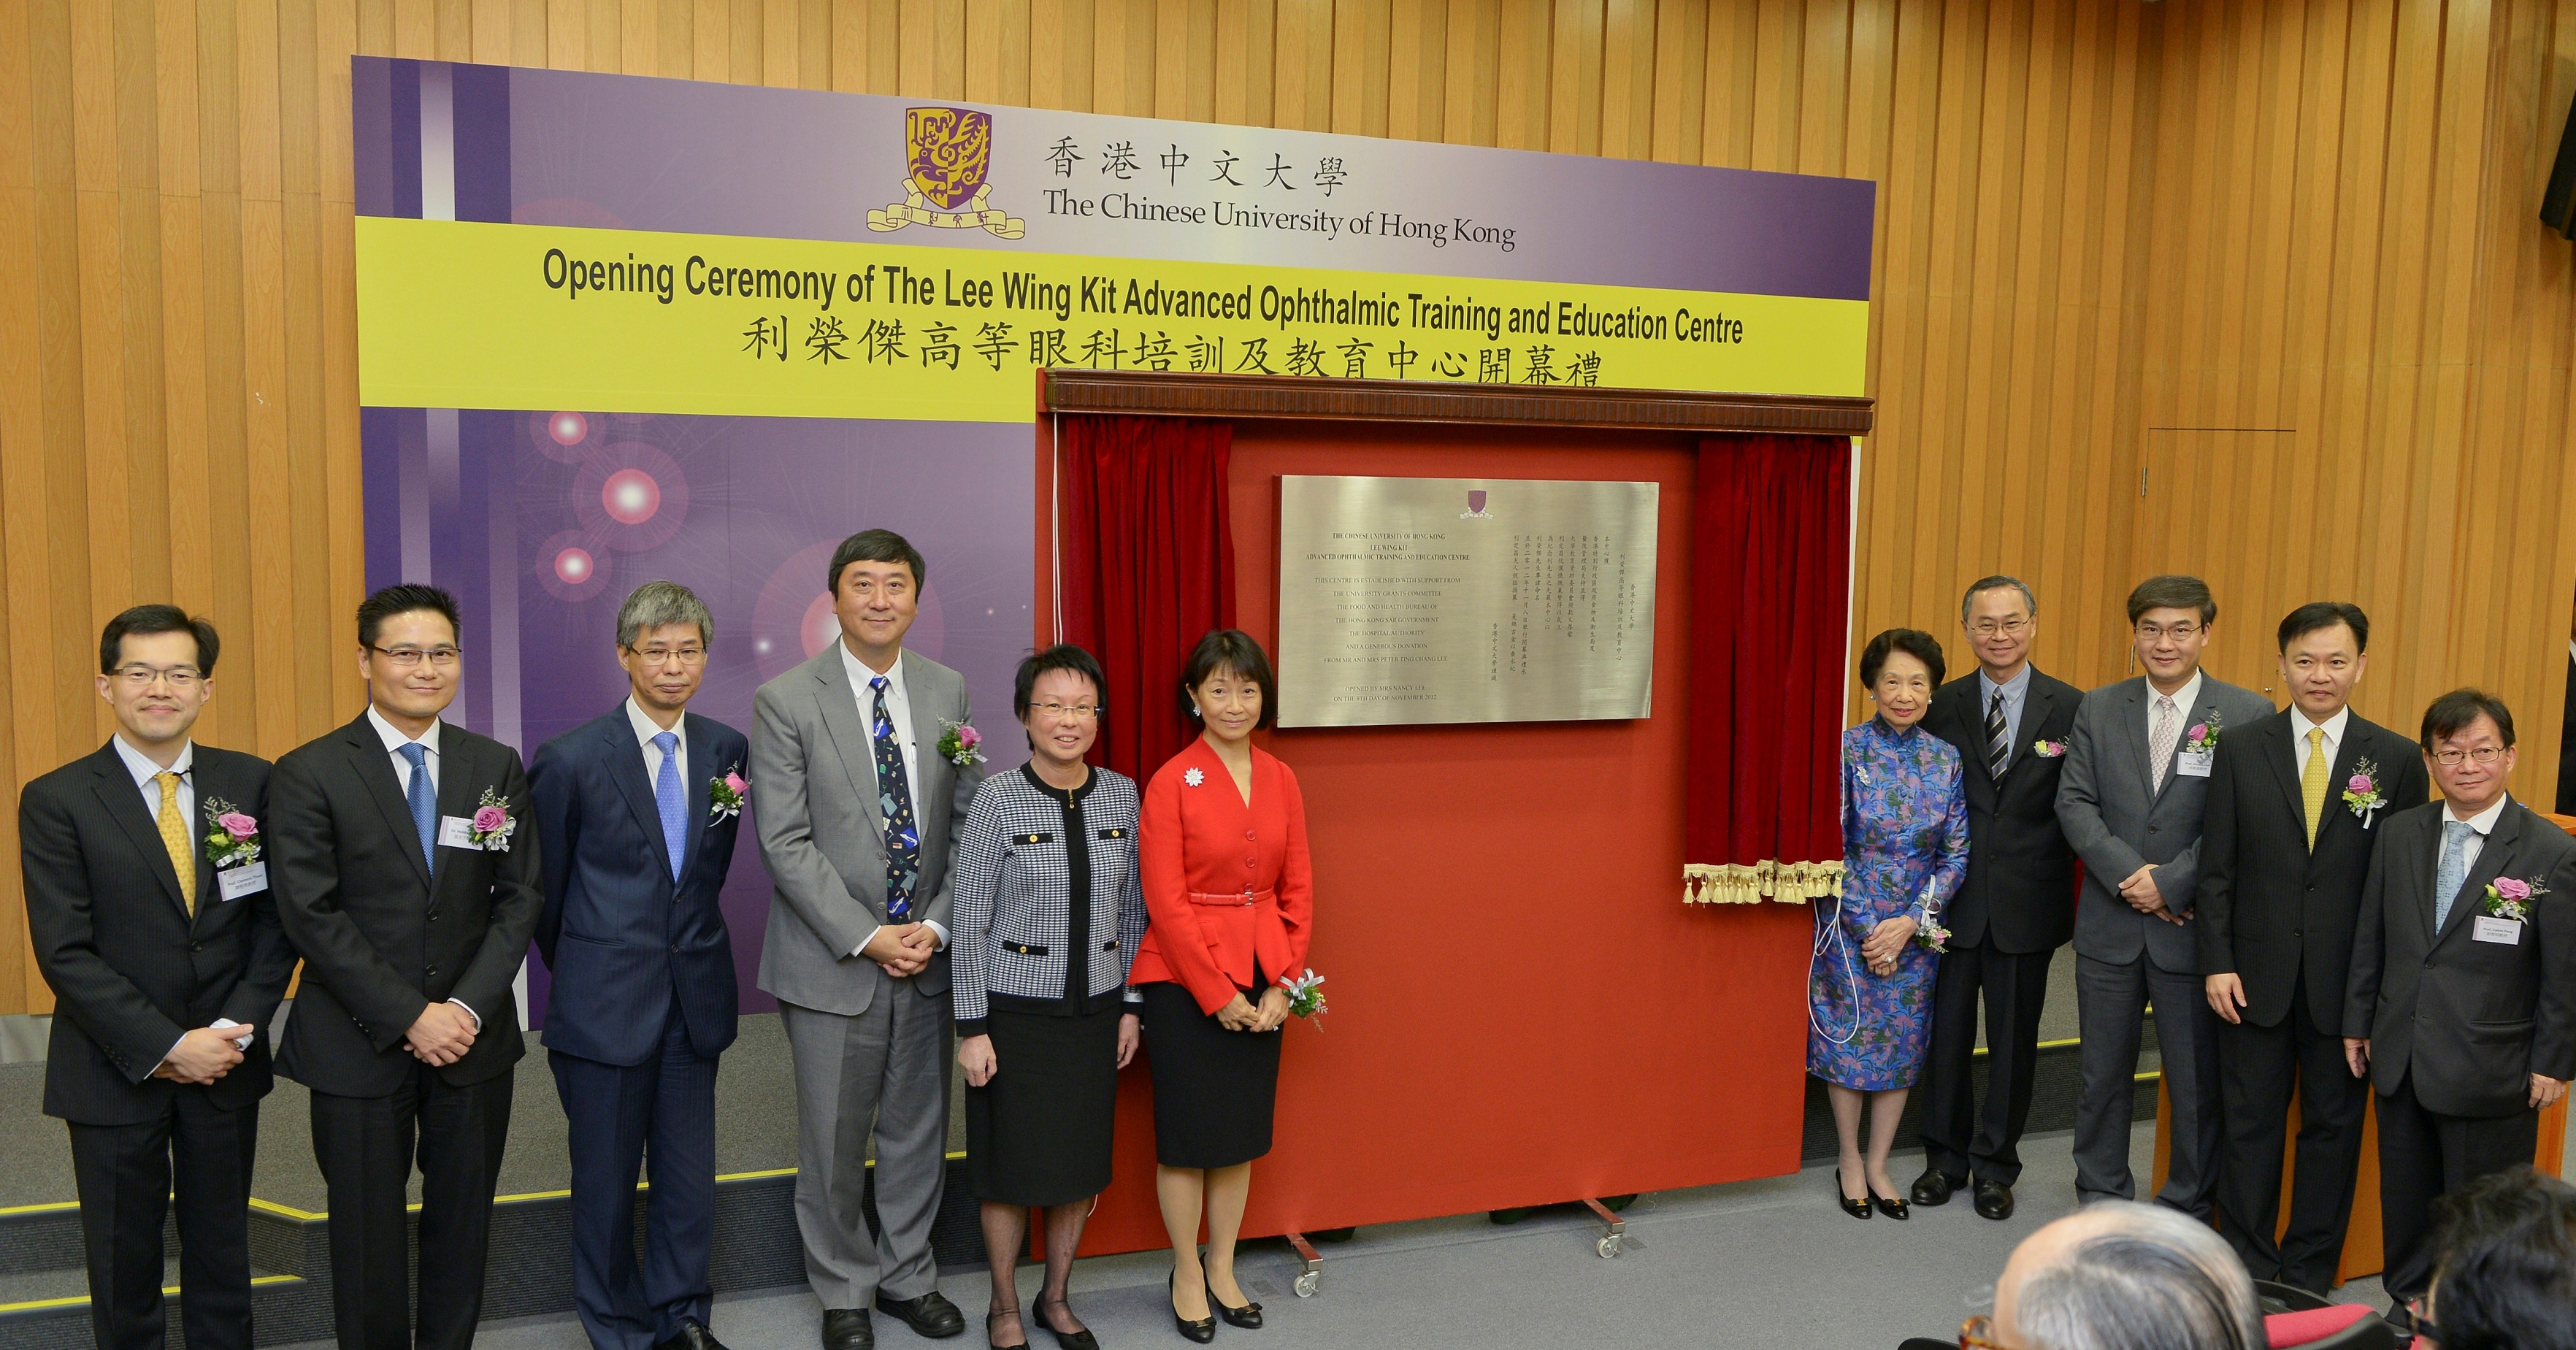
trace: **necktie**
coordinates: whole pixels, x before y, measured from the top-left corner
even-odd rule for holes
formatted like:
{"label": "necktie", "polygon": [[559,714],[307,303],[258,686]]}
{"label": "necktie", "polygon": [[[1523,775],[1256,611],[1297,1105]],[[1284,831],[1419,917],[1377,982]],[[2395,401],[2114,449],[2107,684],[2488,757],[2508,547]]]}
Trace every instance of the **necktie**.
{"label": "necktie", "polygon": [[2466,845],[2474,831],[2467,822],[2445,819],[2443,842],[2436,873],[2434,932],[2438,936],[2464,882],[2468,868]]}
{"label": "necktie", "polygon": [[2330,770],[2323,742],[2323,728],[2312,727],[2307,731],[2308,755],[2301,781],[2303,805],[2308,843],[2313,850],[2322,818],[2328,791]]}
{"label": "necktie", "polygon": [[434,873],[434,850],[437,814],[434,786],[426,769],[426,747],[410,741],[399,748],[409,767],[407,800],[418,835],[426,869]]}
{"label": "necktie", "polygon": [[1992,697],[1984,727],[1991,776],[1998,780],[2002,778],[2009,762],[2011,751],[2002,695],[1998,693]]}
{"label": "necktie", "polygon": [[664,831],[672,876],[676,884],[681,874],[686,844],[685,798],[676,761],[677,735],[670,731],[662,731],[652,737],[652,743],[662,756],[655,781],[655,796],[661,824]]}
{"label": "necktie", "polygon": [[176,772],[164,771],[155,775],[161,798],[157,819],[158,829],[174,868],[188,913],[193,917],[195,892],[197,888],[196,855],[189,836],[189,826],[178,805],[177,796],[180,778]]}
{"label": "necktie", "polygon": [[2155,703],[2151,732],[2150,755],[2154,790],[2160,792],[2170,772],[2179,730],[2179,717],[2171,696],[2159,695]]}
{"label": "necktie", "polygon": [[888,854],[887,914],[889,922],[909,922],[912,896],[919,875],[920,845],[901,748],[887,702],[888,677],[880,675],[869,680],[873,691],[872,734],[881,812],[886,824],[885,838]]}

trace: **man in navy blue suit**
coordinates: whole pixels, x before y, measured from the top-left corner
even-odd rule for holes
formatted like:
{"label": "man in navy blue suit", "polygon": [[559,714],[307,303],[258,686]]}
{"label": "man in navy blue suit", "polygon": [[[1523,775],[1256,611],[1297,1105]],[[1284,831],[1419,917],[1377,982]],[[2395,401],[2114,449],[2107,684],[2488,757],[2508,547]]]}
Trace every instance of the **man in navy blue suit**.
{"label": "man in navy blue suit", "polygon": [[[684,586],[659,580],[637,588],[620,607],[616,644],[632,693],[616,710],[542,745],[530,769],[546,899],[535,937],[553,978],[543,1038],[569,1126],[577,1312],[596,1350],[724,1350],[710,1331],[714,1177],[714,1097],[718,1057],[737,1035],[737,985],[727,929],[719,904],[748,793],[746,737],[731,727],[685,711],[704,677],[713,624],[706,606]],[[639,1161],[652,1158],[645,1252],[640,1273],[631,1239]]]}

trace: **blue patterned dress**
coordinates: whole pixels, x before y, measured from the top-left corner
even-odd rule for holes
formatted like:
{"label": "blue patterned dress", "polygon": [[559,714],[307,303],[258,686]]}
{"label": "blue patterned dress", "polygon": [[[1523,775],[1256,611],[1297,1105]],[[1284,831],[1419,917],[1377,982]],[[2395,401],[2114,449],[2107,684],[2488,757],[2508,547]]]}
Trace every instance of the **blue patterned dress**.
{"label": "blue patterned dress", "polygon": [[1924,1057],[1937,955],[1919,940],[1903,948],[1893,975],[1873,975],[1861,955],[1862,944],[1876,924],[1902,914],[1927,927],[1963,882],[1967,862],[1968,830],[1961,755],[1951,744],[1916,727],[1899,733],[1876,717],[1843,733],[1841,752],[1845,873],[1842,898],[1817,900],[1816,946],[1810,969],[1809,1072],[1829,1083],[1870,1092],[1911,1087]]}

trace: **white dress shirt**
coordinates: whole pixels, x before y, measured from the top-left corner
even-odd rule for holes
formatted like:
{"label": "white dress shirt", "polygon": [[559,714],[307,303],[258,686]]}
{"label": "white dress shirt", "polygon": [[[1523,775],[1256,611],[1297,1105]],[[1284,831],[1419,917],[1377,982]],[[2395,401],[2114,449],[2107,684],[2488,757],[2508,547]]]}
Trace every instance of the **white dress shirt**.
{"label": "white dress shirt", "polygon": [[[416,743],[425,748],[424,763],[434,798],[440,785],[441,759],[439,750],[440,722],[435,718],[416,742],[396,728],[371,704],[367,712],[368,719],[381,738],[392,762],[399,787],[407,800],[410,789],[410,762],[401,752],[404,746]],[[477,1011],[463,1001],[451,998],[447,1001],[467,1012],[479,1033],[484,1020]]]}
{"label": "white dress shirt", "polygon": [[2003,685],[1996,685],[1981,666],[1978,677],[1979,703],[1975,713],[1977,727],[1982,737],[1988,710],[1998,696],[2002,699],[2006,730],[2007,762],[2017,753],[2020,742],[2022,716],[2032,682],[2032,665],[2025,660],[2019,673]]}
{"label": "white dress shirt", "polygon": [[657,784],[663,757],[659,748],[653,744],[653,738],[667,730],[677,738],[673,754],[678,781],[682,784],[684,801],[689,780],[684,718],[667,729],[656,724],[631,694],[624,706],[631,726],[639,741],[648,784]]}
{"label": "white dress shirt", "polygon": [[[2176,745],[2178,749],[2189,740],[2188,729],[2193,723],[2193,711],[2203,680],[2203,673],[2196,669],[2190,679],[2170,696],[2178,716]],[[2162,696],[2150,680],[2146,692],[2147,718],[2146,725],[2151,745],[2158,701]]]}
{"label": "white dress shirt", "polygon": [[2323,723],[2311,722],[2295,704],[2291,708],[2294,758],[2295,767],[2303,778],[2306,771],[2309,754],[2309,731],[2320,728],[2324,733],[2322,746],[2329,769],[2335,761],[2350,718],[2348,704]]}
{"label": "white dress shirt", "polygon": [[[883,695],[903,760],[907,787],[913,797],[916,821],[921,813],[918,796],[920,788],[919,751],[900,655],[889,670],[879,673],[858,660],[845,639],[835,644],[854,694],[861,725],[869,733],[871,749],[870,767],[873,775],[874,709],[877,692],[870,683],[881,674],[888,681]],[[949,936],[942,925],[924,920],[933,931],[937,948],[945,948]],[[873,930],[851,954],[860,956],[879,930]]]}
{"label": "white dress shirt", "polygon": [[2511,800],[2509,793],[2501,796],[2495,802],[2474,816],[2462,817],[2457,813],[2457,809],[2446,801],[2443,819],[2445,823],[2456,820],[2463,821],[2471,827],[2473,833],[2462,843],[2463,871],[2474,869],[2485,842]]}

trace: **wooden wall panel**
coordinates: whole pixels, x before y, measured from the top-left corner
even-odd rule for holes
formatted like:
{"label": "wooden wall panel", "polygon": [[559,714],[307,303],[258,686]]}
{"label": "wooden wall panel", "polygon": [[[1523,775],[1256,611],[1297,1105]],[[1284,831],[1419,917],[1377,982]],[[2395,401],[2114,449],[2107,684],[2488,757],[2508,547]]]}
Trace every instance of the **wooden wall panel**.
{"label": "wooden wall panel", "polygon": [[[2570,249],[2531,218],[2576,81],[2576,0],[1903,0],[0,0],[0,289],[0,783],[15,784],[95,745],[109,726],[87,682],[97,624],[129,602],[166,597],[213,616],[228,638],[205,738],[274,755],[357,711],[345,629],[361,584],[347,56],[357,52],[998,102],[1863,177],[1879,183],[1870,386],[1881,408],[1860,476],[1856,635],[1901,622],[1948,636],[1958,589],[1976,574],[2011,571],[2042,592],[2041,663],[2086,685],[2124,672],[2124,590],[2150,569],[2197,569],[2218,585],[2226,615],[2212,667],[2257,688],[2268,682],[2271,620],[2304,598],[2353,598],[2378,620],[2364,711],[2403,727],[2439,688],[2476,680],[2554,728],[2576,555],[2576,472],[2568,448],[2576,295]],[[15,869],[0,869],[0,1012],[50,1006],[26,956]],[[2542,794],[2556,748],[2533,736],[2519,781]]]}

